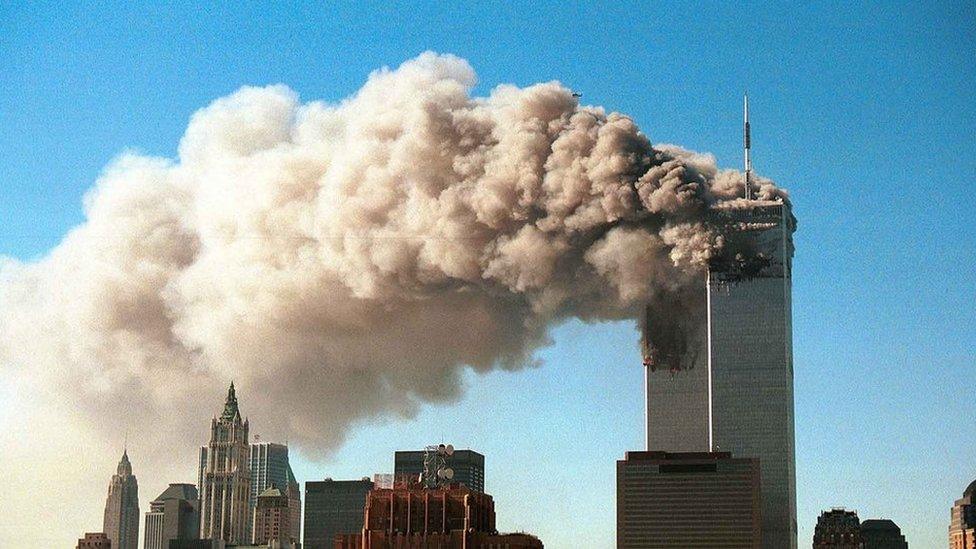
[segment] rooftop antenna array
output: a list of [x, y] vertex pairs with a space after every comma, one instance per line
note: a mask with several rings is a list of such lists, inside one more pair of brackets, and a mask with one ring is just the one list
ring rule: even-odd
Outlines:
[[751, 183], [751, 168], [750, 151], [751, 145], [750, 132], [748, 95], [744, 94], [744, 165], [745, 173], [744, 198], [747, 200], [751, 199], [751, 193], [750, 189]]
[[450, 444], [439, 444], [425, 447], [424, 454], [423, 472], [420, 479], [421, 483], [425, 488], [434, 489], [441, 487], [450, 483], [454, 476], [454, 470], [447, 466], [447, 460], [454, 454], [454, 447]]

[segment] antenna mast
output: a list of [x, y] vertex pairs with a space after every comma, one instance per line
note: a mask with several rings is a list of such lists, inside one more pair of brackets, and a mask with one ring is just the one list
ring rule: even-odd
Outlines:
[[750, 134], [749, 111], [748, 95], [746, 93], [744, 96], [744, 165], [745, 173], [744, 198], [747, 200], [751, 199], [751, 193], [750, 189], [751, 183], [751, 168], [750, 151], [751, 145]]

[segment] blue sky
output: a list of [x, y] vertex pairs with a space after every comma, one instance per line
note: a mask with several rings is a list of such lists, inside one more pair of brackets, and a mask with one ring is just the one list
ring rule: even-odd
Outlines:
[[[479, 74], [479, 95], [502, 83], [526, 84], [556, 79], [584, 93], [583, 102], [630, 114], [653, 140], [714, 153], [723, 167], [740, 165], [740, 96], [747, 88], [752, 99], [754, 168], [790, 190], [798, 220], [794, 281], [794, 319], [798, 502], [801, 545], [809, 544], [817, 513], [834, 505], [855, 508], [863, 518], [886, 516], [900, 524], [913, 547], [944, 546], [950, 504], [976, 475], [976, 400], [974, 394], [976, 267], [971, 190], [976, 183], [976, 10], [972, 2], [826, 3], [803, 7], [777, 3], [614, 3], [566, 6], [561, 3], [481, 3], [464, 8], [390, 3], [346, 3], [338, 7], [257, 3], [159, 6], [136, 2], [95, 8], [7, 1], [0, 10], [0, 254], [25, 259], [40, 257], [82, 220], [82, 197], [108, 162], [127, 148], [172, 157], [192, 112], [246, 84], [286, 83], [306, 100], [338, 100], [357, 90], [372, 69], [395, 65], [428, 49], [465, 57]], [[443, 439], [487, 454], [487, 489], [495, 495], [501, 528], [535, 531], [550, 547], [612, 546], [614, 522], [614, 461], [643, 444], [641, 371], [631, 324], [567, 324], [556, 330], [537, 370], [467, 377], [468, 395], [455, 405], [427, 408], [414, 420], [362, 425], [339, 452], [326, 460], [298, 459], [299, 479], [352, 478], [392, 469], [392, 451]]]

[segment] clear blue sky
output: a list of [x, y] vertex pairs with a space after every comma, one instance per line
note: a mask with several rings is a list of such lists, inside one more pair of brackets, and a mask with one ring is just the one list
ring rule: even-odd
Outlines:
[[[740, 165], [740, 102], [746, 88], [752, 97], [754, 166], [790, 190], [799, 222], [794, 280], [797, 463], [800, 545], [809, 545], [817, 513], [834, 505], [857, 509], [862, 518], [888, 516], [901, 525], [913, 547], [945, 547], [949, 505], [976, 475], [976, 370], [974, 200], [976, 179], [976, 9], [973, 2], [837, 2], [808, 7], [756, 2], [609, 2], [584, 8], [552, 2], [484, 3], [468, 8], [426, 8], [389, 2], [291, 6], [281, 3], [172, 4], [166, 8], [134, 2], [96, 8], [13, 1], [0, 4], [0, 254], [25, 259], [41, 256], [82, 218], [82, 197], [106, 163], [126, 148], [172, 157], [191, 112], [244, 84], [286, 83], [307, 99], [339, 100], [358, 88], [370, 71], [431, 49], [467, 58], [479, 74], [479, 94], [501, 83], [525, 84], [556, 79], [584, 93], [584, 102], [631, 114], [655, 142], [670, 142], [715, 154], [724, 167]], [[297, 460], [299, 479], [352, 478], [392, 469], [392, 451], [443, 439], [487, 454], [487, 489], [495, 495], [501, 528], [535, 531], [551, 547], [610, 547], [614, 539], [614, 460], [643, 444], [641, 371], [633, 326], [623, 323], [590, 326], [572, 323], [557, 330], [538, 370], [468, 377], [468, 395], [457, 405], [428, 408], [414, 421], [362, 426], [339, 453], [324, 461]]]

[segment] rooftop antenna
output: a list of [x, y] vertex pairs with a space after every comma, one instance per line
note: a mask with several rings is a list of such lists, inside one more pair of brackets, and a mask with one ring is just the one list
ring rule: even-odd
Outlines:
[[751, 193], [750, 189], [751, 181], [751, 167], [750, 152], [751, 144], [750, 133], [748, 93], [744, 94], [744, 165], [745, 173], [744, 198], [747, 200], [751, 199]]

